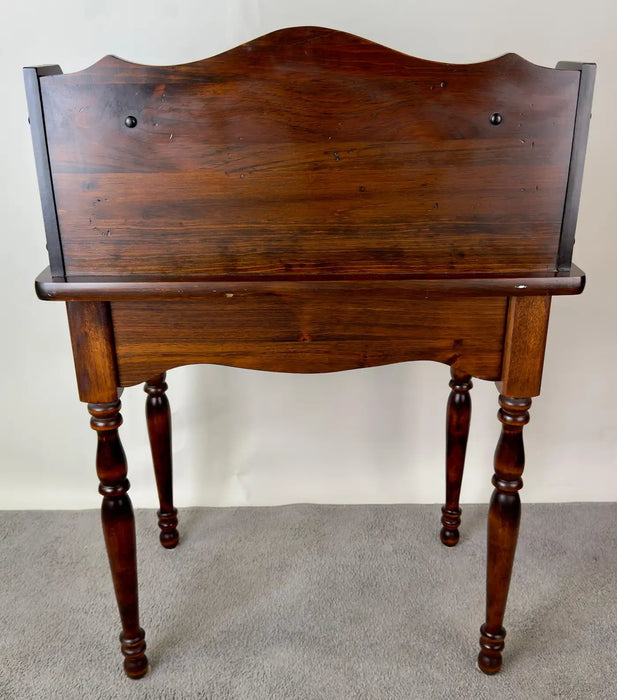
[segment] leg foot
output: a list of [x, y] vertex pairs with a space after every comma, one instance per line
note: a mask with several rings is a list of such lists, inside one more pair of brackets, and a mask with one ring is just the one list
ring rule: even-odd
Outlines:
[[157, 513], [160, 531], [160, 541], [163, 547], [170, 549], [175, 547], [179, 542], [177, 510], [173, 505], [172, 453], [171, 444], [171, 415], [166, 392], [168, 387], [165, 381], [165, 373], [145, 382], [144, 390], [148, 395], [146, 402], [146, 416], [160, 507]]
[[471, 398], [469, 392], [473, 385], [470, 376], [452, 368], [451, 373], [452, 378], [449, 384], [452, 390], [448, 401], [446, 425], [446, 502], [441, 510], [442, 514], [440, 538], [443, 544], [451, 547], [456, 545], [459, 540], [459, 528], [461, 520], [461, 510], [459, 506], [460, 495], [471, 414]]
[[486, 626], [482, 624], [480, 642], [481, 650], [478, 656], [478, 666], [481, 671], [488, 675], [493, 675], [500, 671], [502, 666], [502, 652], [504, 648], [505, 630], [503, 627], [496, 633], [492, 634], [486, 631]]
[[159, 537], [161, 545], [168, 549], [172, 549], [176, 547], [179, 541], [179, 534], [177, 528], [178, 521], [177, 514], [177, 509], [173, 508], [170, 512], [165, 513], [157, 509], [158, 525], [161, 531]]
[[133, 679], [137, 679], [141, 678], [147, 674], [150, 668], [144, 652], [146, 648], [144, 630], [140, 628], [138, 636], [131, 639], [127, 638], [122, 632], [120, 635], [121, 649], [124, 656], [124, 670], [127, 676]]
[[440, 533], [441, 542], [446, 546], [453, 547], [458, 543], [460, 537], [459, 528], [461, 520], [461, 515], [462, 511], [460, 507], [453, 509], [449, 509], [444, 506], [441, 508], [442, 516], [441, 521], [442, 527]]

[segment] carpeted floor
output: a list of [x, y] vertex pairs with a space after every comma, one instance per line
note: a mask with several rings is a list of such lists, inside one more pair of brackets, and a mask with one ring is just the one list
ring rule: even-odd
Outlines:
[[451, 550], [438, 542], [439, 507], [413, 505], [365, 506], [294, 505], [272, 508], [188, 509], [181, 512], [181, 545], [171, 552], [159, 547], [153, 511], [137, 512], [142, 623], [146, 630], [152, 672], [139, 682], [123, 677], [118, 640], [119, 626], [97, 512], [0, 512], [0, 696], [1, 700], [151, 698], [224, 700], [228, 699], [369, 700], [481, 698], [617, 698], [617, 548], [615, 544], [617, 504], [525, 505], [506, 623], [508, 631], [504, 669], [497, 677], [486, 677], [475, 668], [478, 632], [484, 614], [485, 506], [465, 506], [461, 543]]

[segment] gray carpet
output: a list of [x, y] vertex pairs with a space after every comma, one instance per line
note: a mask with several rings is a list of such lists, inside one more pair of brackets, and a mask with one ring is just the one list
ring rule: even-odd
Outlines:
[[97, 512], [0, 512], [0, 696], [2, 700], [52, 698], [258, 699], [281, 699], [518, 698], [617, 698], [617, 548], [615, 544], [616, 504], [525, 505], [506, 624], [508, 632], [504, 669], [499, 676], [488, 678], [475, 669], [478, 632], [484, 606], [485, 506], [465, 506], [462, 540], [454, 550], [443, 547], [437, 539], [438, 506], [346, 506], [296, 505], [272, 508], [190, 509], [181, 512], [181, 545], [171, 552], [158, 546], [154, 512], [137, 512], [142, 617], [152, 669], [148, 677], [136, 682], [123, 677], [117, 636], [119, 628]]

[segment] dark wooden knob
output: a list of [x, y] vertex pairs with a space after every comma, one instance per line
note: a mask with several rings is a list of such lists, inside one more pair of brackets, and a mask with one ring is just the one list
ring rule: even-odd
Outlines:
[[492, 113], [490, 117], [490, 122], [491, 124], [496, 126], [500, 124], [501, 124], [502, 120], [503, 119], [501, 114], [499, 113]]
[[125, 118], [124, 122], [125, 126], [129, 128], [133, 128], [137, 125], [137, 121], [136, 117], [130, 115]]

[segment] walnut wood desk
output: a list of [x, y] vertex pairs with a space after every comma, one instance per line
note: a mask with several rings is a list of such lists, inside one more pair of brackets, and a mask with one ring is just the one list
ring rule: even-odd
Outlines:
[[344, 33], [314, 27], [281, 30], [210, 59], [173, 67], [142, 66], [107, 57], [82, 72], [64, 75], [58, 66], [24, 69], [50, 264], [35, 282], [39, 298], [66, 301], [80, 397], [87, 404], [98, 439], [96, 465], [100, 483], [103, 528], [122, 625], [121, 645], [126, 673], [136, 679], [147, 672], [145, 635], [139, 624], [134, 524], [125, 457], [119, 437], [121, 388], [145, 382], [147, 420], [160, 502], [161, 544], [172, 548], [178, 543], [177, 514], [172, 498], [170, 410], [166, 396], [165, 370], [181, 365], [201, 362], [283, 372], [327, 372], [413, 360], [434, 360], [451, 366], [451, 393], [447, 411], [446, 493], [440, 540], [450, 547], [459, 541], [459, 497], [470, 415], [471, 377], [498, 382], [502, 429], [495, 455], [494, 493], [488, 513], [487, 619], [481, 629], [479, 667], [488, 674], [500, 670], [505, 633], [503, 620], [518, 530], [524, 454], [522, 436], [532, 398], [539, 394], [551, 296], [580, 293], [584, 274], [571, 264], [595, 69], [593, 64], [560, 63], [555, 70], [536, 66], [511, 53], [486, 63], [455, 65], [419, 60]]

